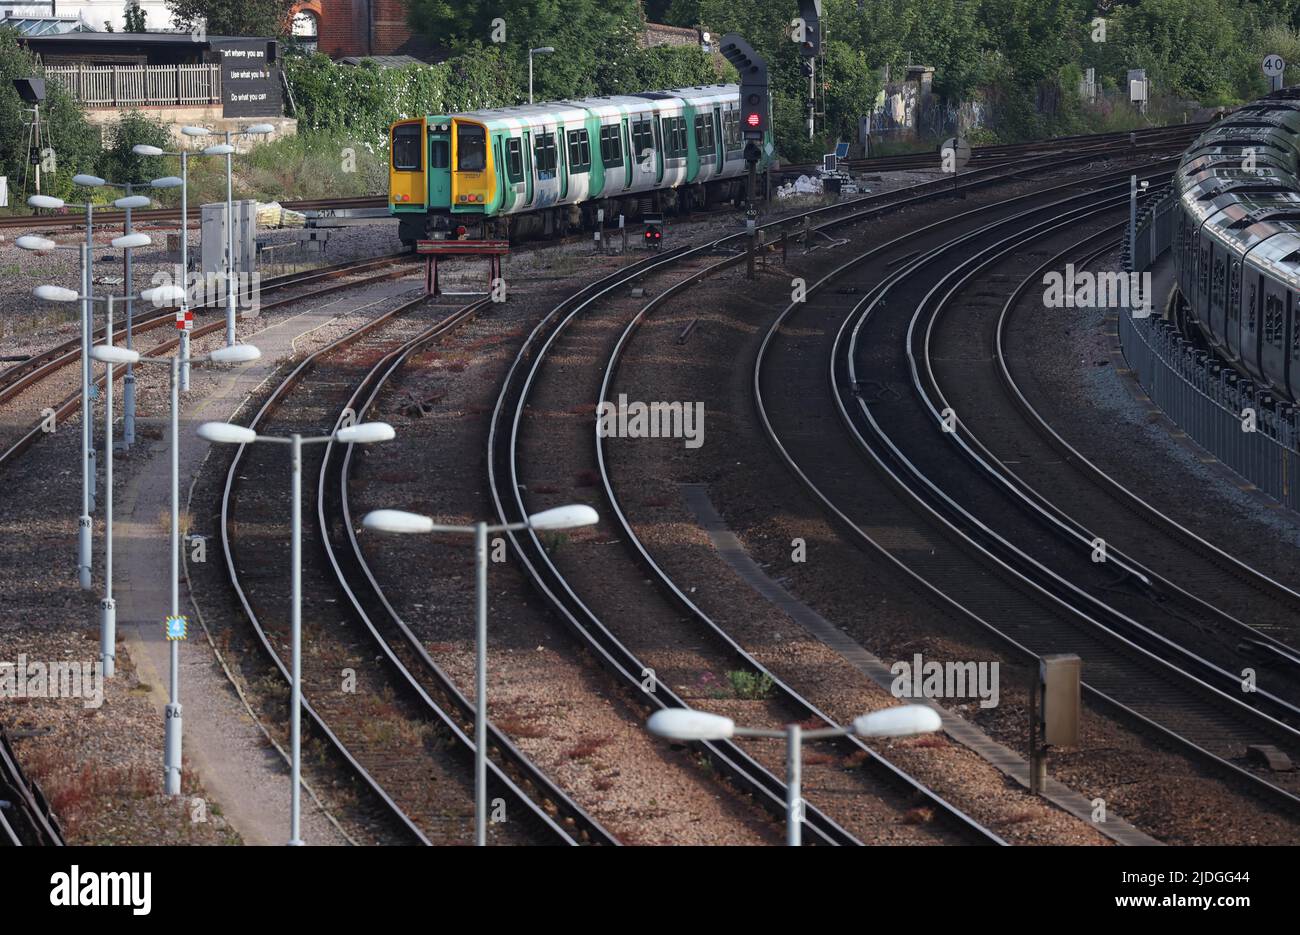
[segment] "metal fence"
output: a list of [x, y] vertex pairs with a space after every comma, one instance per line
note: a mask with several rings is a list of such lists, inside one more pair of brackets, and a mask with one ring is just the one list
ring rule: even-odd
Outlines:
[[[1125, 358], [1152, 401], [1201, 446], [1246, 479], [1291, 509], [1300, 510], [1300, 496], [1295, 479], [1300, 472], [1300, 411], [1217, 360], [1182, 337], [1175, 324], [1156, 316], [1138, 317], [1126, 310], [1119, 315], [1119, 336]], [[1141, 272], [1170, 248], [1174, 238], [1177, 198], [1169, 193], [1151, 202], [1139, 217], [1134, 238], [1134, 261], [1129, 267], [1127, 243], [1124, 249], [1126, 266]]]
[[44, 75], [60, 84], [77, 100], [90, 107], [191, 105], [207, 105], [221, 103], [220, 64], [182, 64], [178, 65], [91, 66], [82, 65], [46, 66]]

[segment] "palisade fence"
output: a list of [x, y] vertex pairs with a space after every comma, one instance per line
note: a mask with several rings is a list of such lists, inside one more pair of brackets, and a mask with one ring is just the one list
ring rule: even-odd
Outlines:
[[[1118, 331], [1124, 356], [1149, 397], [1196, 442], [1249, 481], [1291, 509], [1300, 510], [1300, 496], [1296, 482], [1300, 469], [1300, 424], [1297, 407], [1276, 397], [1266, 386], [1259, 386], [1182, 337], [1176, 325], [1153, 314], [1144, 318], [1134, 317], [1130, 310], [1120, 310]], [[1130, 266], [1127, 242], [1123, 251], [1126, 269], [1142, 272], [1173, 245], [1178, 195], [1168, 191], [1161, 198], [1152, 200], [1138, 218], [1133, 250], [1135, 261]]]
[[221, 102], [220, 64], [180, 64], [174, 65], [88, 66], [84, 65], [46, 66], [44, 72], [47, 77], [61, 84], [76, 100], [90, 107], [156, 106], [179, 105], [211, 105]]

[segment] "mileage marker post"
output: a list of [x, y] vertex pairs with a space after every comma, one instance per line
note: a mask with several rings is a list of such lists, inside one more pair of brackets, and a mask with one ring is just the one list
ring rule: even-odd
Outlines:
[[489, 534], [530, 529], [536, 531], [557, 531], [597, 524], [599, 517], [595, 510], [584, 504], [573, 504], [554, 508], [530, 515], [525, 522], [493, 526], [481, 521], [471, 525], [440, 525], [427, 516], [396, 510], [378, 510], [367, 513], [362, 522], [365, 528], [389, 533], [406, 534], [446, 533], [475, 536], [476, 582], [475, 785], [475, 846], [486, 846], [486, 794], [487, 696], [487, 579]]
[[291, 529], [291, 767], [291, 813], [289, 846], [303, 846], [300, 829], [301, 805], [300, 801], [301, 779], [301, 598], [302, 594], [301, 545], [302, 524], [301, 517], [302, 445], [328, 442], [369, 444], [390, 440], [396, 436], [392, 425], [382, 422], [360, 423], [338, 429], [330, 435], [306, 437], [296, 433], [288, 437], [259, 435], [254, 429], [223, 422], [206, 422], [198, 427], [197, 434], [211, 443], [244, 445], [255, 443], [283, 444], [290, 446], [292, 478]]
[[861, 737], [898, 737], [938, 731], [942, 723], [939, 713], [927, 705], [903, 705], [855, 717], [850, 726], [805, 730], [796, 722], [780, 730], [737, 727], [732, 719], [711, 713], [684, 708], [669, 708], [654, 713], [647, 721], [647, 728], [651, 733], [668, 739], [686, 741], [710, 741], [744, 737], [785, 739], [787, 746], [787, 846], [800, 846], [803, 809], [801, 786], [802, 746], [804, 741], [854, 735]]

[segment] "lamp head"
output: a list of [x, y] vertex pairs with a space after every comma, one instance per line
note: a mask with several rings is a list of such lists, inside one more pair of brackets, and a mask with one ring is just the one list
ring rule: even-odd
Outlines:
[[39, 285], [32, 291], [35, 297], [44, 301], [51, 301], [64, 303], [78, 301], [82, 297], [74, 290], [51, 285]]
[[528, 522], [534, 530], [561, 530], [593, 525], [599, 522], [599, 516], [593, 508], [584, 504], [572, 504], [546, 510], [530, 516]]
[[[133, 233], [115, 238], [110, 242], [112, 246], [119, 249], [143, 247], [150, 245], [152, 241], [148, 235], [141, 233]], [[147, 204], [148, 199], [144, 199]]]
[[132, 147], [132, 152], [137, 155], [149, 157], [155, 157], [164, 155], [164, 150], [158, 147], [146, 144], [137, 144]]
[[210, 442], [222, 444], [245, 444], [255, 442], [257, 438], [256, 432], [248, 428], [224, 422], [205, 422], [198, 427], [197, 434], [202, 438]]
[[335, 439], [342, 443], [372, 443], [390, 440], [395, 437], [395, 432], [390, 424], [383, 422], [369, 422], [356, 424], [339, 429], [335, 434]]
[[55, 242], [49, 239], [33, 235], [24, 235], [19, 237], [14, 241], [16, 245], [22, 249], [36, 251], [43, 251], [56, 249], [57, 245]]
[[735, 725], [732, 719], [711, 713], [682, 708], [670, 708], [655, 712], [647, 721], [647, 729], [653, 734], [670, 739], [707, 741], [730, 739], [734, 734]]
[[92, 349], [91, 356], [96, 360], [110, 364], [134, 364], [139, 362], [141, 356], [138, 351], [112, 345], [97, 345]]
[[214, 363], [243, 363], [259, 359], [261, 355], [260, 349], [253, 345], [247, 344], [236, 344], [222, 347], [212, 352], [209, 357]]
[[399, 510], [383, 509], [368, 512], [361, 522], [364, 528], [383, 532], [404, 534], [425, 533], [431, 532], [435, 524], [430, 517]]
[[87, 174], [79, 174], [74, 176], [72, 180], [75, 185], [86, 187], [101, 187], [106, 184], [104, 179], [99, 177]]

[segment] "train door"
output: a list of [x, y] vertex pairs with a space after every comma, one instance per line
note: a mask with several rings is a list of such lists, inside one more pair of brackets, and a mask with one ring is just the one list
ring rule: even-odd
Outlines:
[[534, 197], [534, 182], [532, 134], [530, 130], [524, 130], [522, 134], [522, 155], [525, 183], [525, 194], [524, 205], [532, 205]]
[[650, 120], [655, 153], [655, 171], [656, 185], [663, 183], [665, 170], [664, 148], [660, 123], [656, 113]]
[[1279, 387], [1286, 387], [1287, 349], [1286, 338], [1289, 292], [1284, 285], [1266, 277], [1264, 281], [1261, 317], [1261, 334], [1259, 364], [1262, 375], [1269, 383]]
[[1287, 386], [1292, 399], [1300, 399], [1300, 321], [1296, 321], [1300, 313], [1300, 291], [1290, 291], [1287, 298], [1288, 306], [1287, 313], [1289, 358], [1287, 368]]
[[1222, 336], [1228, 355], [1234, 357], [1239, 355], [1241, 318], [1244, 297], [1242, 276], [1243, 262], [1234, 256], [1231, 265], [1231, 276], [1227, 307], [1225, 311], [1225, 328]]
[[1248, 305], [1243, 311], [1243, 318], [1241, 332], [1241, 350], [1240, 359], [1244, 367], [1253, 374], [1259, 375], [1261, 319], [1263, 305], [1264, 275], [1253, 271], [1249, 276]]
[[439, 129], [429, 133], [429, 182], [431, 207], [450, 208], [452, 195], [450, 157], [450, 124], [440, 124], [447, 129]]
[[1206, 306], [1208, 313], [1203, 323], [1208, 326], [1213, 340], [1216, 344], [1220, 342], [1225, 328], [1225, 310], [1228, 299], [1227, 283], [1228, 277], [1228, 255], [1224, 246], [1207, 237], [1211, 255], [1211, 278], [1210, 303]]
[[569, 166], [567, 154], [567, 137], [564, 125], [558, 123], [554, 131], [554, 147], [557, 177], [559, 181], [559, 201], [567, 199], [569, 186]]
[[637, 154], [632, 148], [629, 122], [628, 118], [624, 117], [621, 120], [621, 143], [625, 152], [624, 163], [625, 170], [623, 187], [625, 191], [632, 186], [634, 167], [637, 161]]

